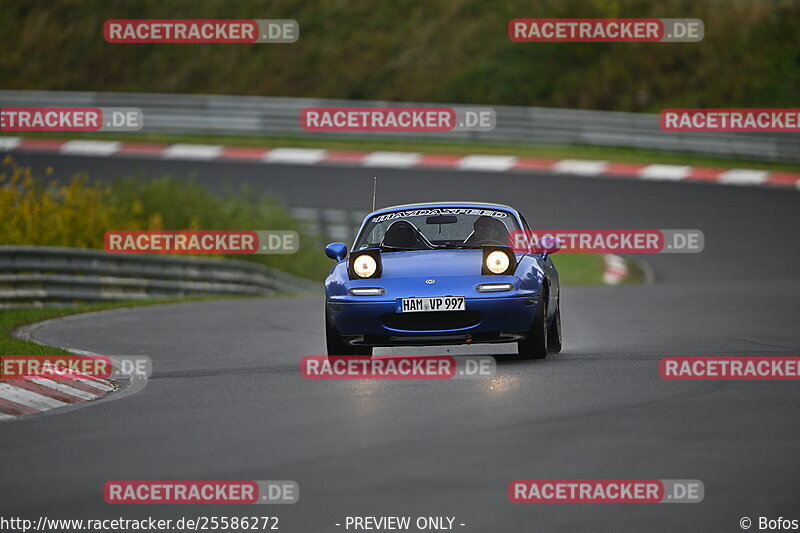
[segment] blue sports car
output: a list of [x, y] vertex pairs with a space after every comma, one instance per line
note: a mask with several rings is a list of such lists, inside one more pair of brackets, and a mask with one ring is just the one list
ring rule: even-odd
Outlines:
[[517, 342], [520, 358], [541, 358], [561, 350], [560, 289], [558, 274], [549, 256], [557, 246], [544, 253], [521, 253], [509, 247], [509, 235], [516, 231], [531, 229], [523, 216], [513, 208], [499, 204], [454, 202], [401, 205], [373, 211], [363, 221], [349, 256], [344, 243], [331, 243], [326, 248], [326, 255], [337, 262], [325, 280], [326, 299], [325, 314], [328, 355], [371, 355], [373, 347], [442, 345]]

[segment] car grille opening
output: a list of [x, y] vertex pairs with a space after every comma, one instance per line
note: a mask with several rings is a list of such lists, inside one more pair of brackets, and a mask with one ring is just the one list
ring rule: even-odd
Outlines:
[[476, 325], [480, 320], [480, 313], [477, 311], [467, 311], [439, 311], [412, 313], [391, 313], [383, 315], [382, 319], [385, 325], [390, 328], [404, 330], [422, 331], [455, 329], [464, 328]]

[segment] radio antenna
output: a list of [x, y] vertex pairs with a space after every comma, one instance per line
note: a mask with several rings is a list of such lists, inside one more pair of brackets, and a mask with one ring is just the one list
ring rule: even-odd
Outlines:
[[377, 180], [377, 176], [374, 176], [373, 187], [372, 205], [372, 209], [373, 213], [375, 211], [376, 197]]

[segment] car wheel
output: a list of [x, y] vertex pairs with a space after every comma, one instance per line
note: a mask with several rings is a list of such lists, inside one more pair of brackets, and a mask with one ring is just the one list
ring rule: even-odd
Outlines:
[[548, 348], [548, 331], [546, 317], [546, 295], [543, 295], [541, 302], [537, 307], [537, 311], [530, 329], [527, 340], [518, 341], [518, 353], [521, 359], [542, 359], [547, 356]]
[[562, 333], [561, 328], [560, 305], [560, 296], [559, 296], [555, 313], [548, 330], [548, 337], [547, 341], [548, 345], [548, 351], [555, 354], [560, 353], [562, 348]]
[[342, 340], [341, 336], [331, 321], [326, 310], [326, 318], [325, 322], [326, 328], [326, 343], [328, 356], [365, 356], [370, 357], [372, 354], [372, 347], [363, 346], [357, 347], [351, 346], [347, 344]]

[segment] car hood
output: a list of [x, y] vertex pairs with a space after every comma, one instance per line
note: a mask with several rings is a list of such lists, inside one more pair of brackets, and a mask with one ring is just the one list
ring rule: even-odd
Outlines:
[[382, 252], [381, 257], [383, 268], [381, 278], [402, 278], [424, 276], [468, 276], [481, 274], [482, 250], [464, 249], [452, 249], [450, 250], [428, 250], [416, 251]]
[[[340, 299], [352, 299], [347, 290], [356, 287], [369, 287], [378, 286], [384, 289], [385, 293], [381, 295], [357, 297], [358, 301], [384, 301], [402, 297], [432, 295], [463, 295], [473, 298], [493, 298], [534, 294], [538, 293], [542, 277], [542, 270], [535, 267], [536, 275], [529, 272], [522, 278], [512, 275], [490, 276], [481, 275], [483, 251], [472, 249], [460, 249], [443, 250], [432, 250], [392, 252], [382, 252], [381, 257], [383, 268], [380, 278], [349, 280], [347, 273], [347, 261], [341, 261], [334, 268], [326, 280], [326, 295], [331, 300]], [[475, 290], [476, 284], [489, 281], [499, 283], [509, 283], [518, 288], [514, 292], [492, 293], [480, 293]], [[517, 254], [517, 260], [522, 259], [523, 254]]]

